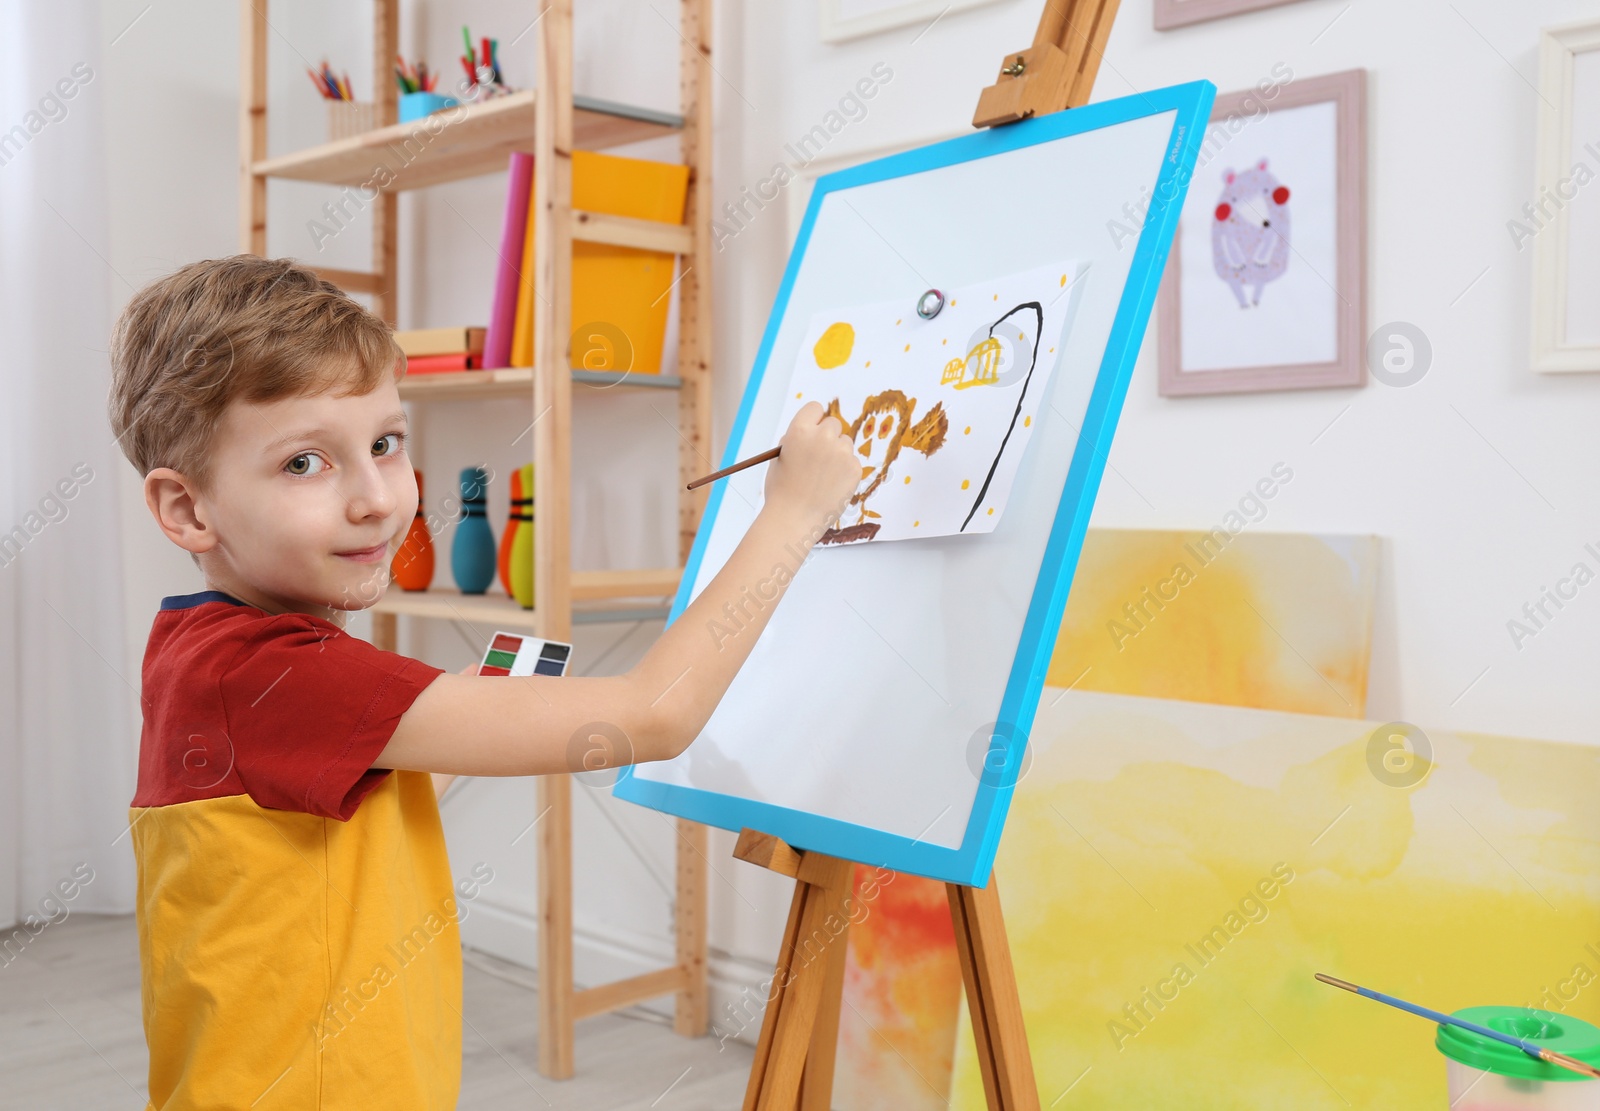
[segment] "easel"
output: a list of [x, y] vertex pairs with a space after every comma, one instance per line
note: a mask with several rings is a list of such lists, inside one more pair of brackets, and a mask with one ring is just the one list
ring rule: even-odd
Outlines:
[[[744, 1100], [743, 1111], [826, 1111], [830, 1107], [855, 869], [853, 861], [795, 849], [775, 837], [748, 828], [741, 831], [733, 856], [794, 878], [796, 885]], [[946, 883], [956, 942], [988, 1107], [993, 1111], [1036, 1111], [1040, 1106], [998, 894], [993, 877], [984, 888]], [[1006, 58], [995, 84], [982, 91], [973, 126], [995, 126], [1086, 104], [1120, 0], [1047, 0], [1031, 48]]]

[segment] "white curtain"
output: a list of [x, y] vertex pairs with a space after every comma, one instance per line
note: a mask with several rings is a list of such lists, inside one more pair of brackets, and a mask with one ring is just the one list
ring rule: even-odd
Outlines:
[[130, 911], [134, 871], [125, 812], [134, 790], [138, 744], [138, 667], [125, 659], [116, 466], [125, 466], [107, 423], [110, 258], [99, 9], [93, 0], [0, 0], [0, 924], [81, 911]]

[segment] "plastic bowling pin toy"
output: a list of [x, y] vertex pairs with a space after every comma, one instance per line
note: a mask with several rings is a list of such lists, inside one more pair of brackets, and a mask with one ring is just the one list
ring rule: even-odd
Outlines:
[[[502, 531], [499, 555], [499, 577], [508, 597], [513, 597], [526, 610], [533, 608], [533, 464], [526, 463], [510, 475], [510, 514], [506, 521], [506, 531]], [[524, 568], [512, 573], [513, 567]]]
[[451, 561], [452, 574], [462, 594], [484, 594], [496, 575], [496, 545], [486, 514], [488, 475], [484, 466], [465, 467], [460, 474], [460, 493], [462, 504], [462, 517], [456, 527], [452, 543]]
[[405, 591], [426, 591], [431, 584], [435, 568], [435, 551], [424, 515], [422, 498], [425, 479], [421, 470], [415, 472], [419, 495], [418, 508], [404, 540], [391, 565], [391, 576]]
[[515, 529], [509, 553], [508, 568], [510, 583], [510, 593], [524, 609], [534, 609], [534, 526], [533, 463], [524, 465], [512, 478], [514, 497], [508, 529]]

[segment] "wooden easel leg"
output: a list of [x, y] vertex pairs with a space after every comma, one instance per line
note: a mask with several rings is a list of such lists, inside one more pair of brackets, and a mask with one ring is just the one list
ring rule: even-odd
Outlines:
[[851, 880], [845, 890], [845, 896], [833, 910], [844, 921], [843, 930], [828, 944], [821, 994], [807, 1054], [798, 1103], [800, 1111], [830, 1111], [842, 1004], [842, 993], [848, 945], [849, 908], [848, 897], [853, 891], [854, 866], [850, 870]]
[[[843, 956], [848, 936], [847, 902], [855, 869], [851, 862], [816, 854], [803, 854], [796, 889], [743, 1107], [747, 1111], [792, 1111], [799, 1106], [801, 1082], [811, 1055], [824, 996], [828, 995], [834, 961], [838, 961], [837, 978], [842, 989]], [[837, 1009], [834, 1005], [826, 1063], [813, 1074], [812, 1099], [827, 1099], [831, 1092], [832, 1046], [837, 1034]]]
[[764, 1082], [780, 1016], [791, 977], [792, 959], [806, 902], [807, 886], [797, 881], [776, 967], [767, 992], [767, 1001], [742, 1111], [756, 1111]]
[[946, 885], [988, 1107], [993, 1111], [1038, 1111], [1038, 1094], [994, 876], [983, 889], [954, 884]]

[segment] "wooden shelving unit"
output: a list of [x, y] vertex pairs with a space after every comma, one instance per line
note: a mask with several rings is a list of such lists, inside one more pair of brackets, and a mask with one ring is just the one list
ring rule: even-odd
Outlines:
[[[370, 294], [377, 314], [395, 326], [397, 192], [504, 171], [511, 151], [528, 151], [535, 157], [536, 238], [535, 367], [411, 376], [400, 387], [407, 403], [473, 399], [530, 403], [539, 423], [534, 439], [537, 608], [526, 611], [504, 595], [465, 596], [444, 586], [413, 594], [393, 590], [372, 609], [374, 643], [393, 650], [399, 618], [463, 621], [570, 641], [573, 624], [666, 617], [704, 509], [707, 488], [687, 493], [686, 482], [710, 469], [710, 332], [711, 0], [680, 0], [680, 114], [673, 115], [572, 95], [572, 0], [540, 0], [536, 88], [403, 125], [397, 123], [397, 92], [387, 77], [398, 46], [398, 0], [374, 0], [373, 58], [380, 126], [366, 134], [271, 158], [266, 153], [268, 0], [241, 0], [241, 250], [266, 255], [266, 192], [269, 178], [376, 189], [371, 271], [317, 270], [348, 292]], [[675, 962], [669, 967], [579, 991], [573, 986], [571, 777], [547, 776], [538, 781], [539, 983], [539, 1072], [557, 1080], [574, 1074], [574, 1022], [665, 995], [675, 995], [675, 1030], [698, 1037], [707, 1030], [706, 939], [706, 829], [691, 822], [676, 822]], [[611, 390], [671, 389], [679, 400], [679, 566], [659, 569], [575, 572], [570, 567], [570, 449], [573, 394]], [[570, 370], [572, 242], [587, 241], [678, 253], [678, 372], [675, 376]], [[686, 223], [681, 226], [583, 212], [572, 207], [571, 150], [602, 149], [669, 134], [678, 134], [682, 159], [690, 168]]]

